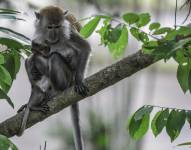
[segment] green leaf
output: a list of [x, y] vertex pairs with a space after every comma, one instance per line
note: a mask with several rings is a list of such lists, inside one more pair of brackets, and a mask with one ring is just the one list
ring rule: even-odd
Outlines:
[[139, 20], [139, 16], [137, 14], [130, 12], [131, 13], [127, 13], [122, 16], [124, 20], [125, 21], [130, 24], [134, 24], [135, 23]]
[[172, 29], [169, 27], [165, 27], [161, 28], [157, 30], [154, 31], [153, 35], [158, 35], [167, 33], [171, 31]]
[[185, 123], [186, 115], [185, 111], [181, 110], [183, 111], [172, 110], [168, 118], [168, 120], [166, 126], [166, 131], [170, 137], [171, 138], [171, 142], [173, 142], [179, 135], [181, 130]]
[[14, 15], [6, 14], [4, 14], [0, 12], [0, 19], [7, 19], [16, 20], [20, 20], [25, 21], [25, 19], [19, 18]]
[[134, 117], [135, 121], [142, 119], [144, 115], [148, 115], [152, 112], [153, 108], [152, 106], [144, 106], [142, 107], [138, 110], [135, 112]]
[[120, 24], [118, 25], [113, 29], [111, 30], [113, 31], [109, 32], [108, 39], [109, 42], [113, 43], [117, 42], [120, 37], [120, 36], [122, 32], [123, 26]]
[[184, 51], [185, 50], [181, 49], [177, 51], [176, 52], [174, 58], [175, 61], [181, 65], [185, 64], [186, 63], [187, 63], [188, 58], [185, 56]]
[[165, 36], [166, 41], [167, 40], [175, 40], [177, 36], [178, 33], [177, 30], [172, 30], [166, 33], [168, 34]]
[[159, 28], [160, 28], [160, 23], [156, 22], [155, 22], [149, 25], [149, 27], [150, 30], [155, 30]]
[[[11, 87], [11, 85], [7, 85], [7, 84], [0, 80], [0, 89], [2, 89], [5, 94], [7, 94]], [[5, 99], [7, 98], [5, 97], [4, 97]]]
[[31, 45], [23, 45], [23, 49], [25, 54], [28, 56], [30, 56], [32, 52], [31, 49]]
[[186, 36], [191, 34], [191, 27], [186, 26], [182, 26], [177, 30], [177, 34], [180, 35]]
[[156, 41], [151, 41], [144, 43], [142, 46], [142, 51], [146, 54], [152, 54], [154, 50], [158, 47], [158, 42]]
[[139, 34], [139, 29], [138, 29], [134, 27], [133, 26], [130, 30], [130, 32], [134, 38], [135, 37], [138, 41], [140, 41]]
[[[191, 70], [189, 71], [188, 80], [188, 87], [191, 94]], [[189, 64], [190, 64], [190, 63], [189, 62]]]
[[14, 107], [14, 105], [10, 97], [0, 88], [0, 99], [5, 99], [9, 104], [13, 109]]
[[158, 46], [158, 42], [156, 41], [151, 41], [144, 43], [143, 47], [149, 49], [154, 49]]
[[5, 60], [3, 55], [1, 53], [0, 55], [0, 65], [5, 63]]
[[127, 26], [123, 26], [122, 32], [118, 40], [114, 43], [108, 43], [108, 46], [111, 53], [114, 58], [116, 58], [122, 55], [123, 55], [128, 43], [128, 31], [126, 27]]
[[5, 64], [3, 65], [7, 70], [10, 74], [12, 79], [15, 79], [16, 78], [16, 74], [17, 74], [20, 68], [20, 58], [19, 54], [15, 51], [11, 51], [10, 53], [6, 53], [4, 54], [5, 60]]
[[104, 44], [106, 46], [107, 45], [109, 41], [108, 42], [109, 31], [111, 30], [110, 19], [105, 19], [107, 20], [104, 20], [103, 24], [104, 24], [100, 29], [95, 32], [98, 33], [100, 35], [101, 39], [101, 44]]
[[190, 42], [191, 40], [191, 38], [187, 38], [182, 40], [181, 40], [175, 43], [174, 46], [173, 51], [174, 51], [184, 48], [184, 46]]
[[80, 31], [80, 34], [85, 38], [87, 38], [93, 33], [97, 26], [101, 18], [98, 16], [97, 16], [91, 20], [86, 24], [84, 25]]
[[112, 19], [112, 17], [111, 16], [103, 15], [95, 15], [98, 17], [105, 19]]
[[6, 136], [2, 135], [0, 135], [0, 150], [18, 150], [18, 149], [15, 144], [12, 143]]
[[154, 54], [156, 60], [157, 59], [163, 59], [161, 58], [165, 59], [165, 62], [167, 58], [168, 59], [174, 54], [172, 53], [171, 53], [174, 47], [175, 43], [175, 41], [169, 41], [163, 40], [165, 41], [158, 41], [158, 47], [156, 47], [152, 53], [153, 56]]
[[149, 40], [148, 35], [144, 32], [140, 32], [139, 34], [139, 38], [143, 43], [147, 43]]
[[179, 144], [176, 146], [190, 146], [191, 144], [191, 142], [187, 142]]
[[158, 136], [166, 125], [169, 115], [169, 110], [167, 109], [163, 110], [160, 110], [162, 111], [157, 112], [151, 123], [151, 127], [152, 131], [156, 138]]
[[148, 115], [144, 115], [142, 119], [138, 120], [135, 120], [134, 115], [131, 119], [129, 125], [129, 131], [130, 135], [133, 139], [138, 140], [142, 138], [148, 130], [149, 126], [150, 115], [146, 114]]
[[191, 111], [187, 111], [189, 112], [186, 112], [186, 119], [190, 126], [191, 129]]
[[14, 55], [14, 60], [15, 68], [14, 72], [15, 70], [15, 76], [13, 76], [13, 80], [14, 79], [16, 78], [16, 74], [19, 72], [21, 64], [20, 59], [20, 55], [15, 51], [13, 51]]
[[0, 76], [1, 74], [0, 81], [1, 81], [8, 85], [11, 85], [12, 84], [12, 80], [10, 75], [8, 71], [1, 65], [0, 66]]
[[6, 33], [7, 34], [12, 37], [17, 38], [26, 43], [30, 44], [30, 40], [31, 42], [30, 38], [29, 38], [24, 35], [14, 31], [10, 29], [4, 27], [0, 27], [0, 32]]
[[0, 12], [5, 12], [9, 13], [7, 12], [12, 13], [22, 13], [20, 12], [19, 11], [10, 9], [0, 8]]
[[13, 50], [18, 50], [23, 48], [23, 45], [19, 42], [13, 39], [7, 38], [0, 38], [0, 44], [5, 45], [10, 49]]
[[185, 94], [188, 89], [190, 87], [188, 85], [188, 81], [190, 69], [188, 66], [188, 64], [186, 65], [179, 65], [177, 71], [177, 79], [179, 83], [180, 86], [184, 92]]
[[139, 28], [144, 26], [148, 24], [150, 21], [151, 16], [150, 15], [149, 13], [143, 13], [139, 15], [139, 20], [136, 24]]
[[17, 15], [18, 13], [6, 11], [0, 11], [0, 15]]

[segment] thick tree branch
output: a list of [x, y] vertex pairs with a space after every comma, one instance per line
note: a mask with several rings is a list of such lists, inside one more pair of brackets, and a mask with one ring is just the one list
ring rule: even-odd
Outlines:
[[[90, 91], [88, 95], [88, 96], [92, 96], [93, 95], [105, 88], [110, 86], [123, 79], [132, 75], [138, 71], [154, 63], [155, 62], [151, 56], [144, 54], [140, 51], [138, 51], [138, 52], [121, 60], [118, 62], [102, 70], [87, 78], [85, 81]], [[46, 114], [39, 112], [32, 111], [30, 114], [29, 119], [27, 124], [27, 128], [28, 128], [54, 114], [55, 114], [68, 106], [85, 98], [80, 96], [74, 92], [73, 88], [70, 88], [57, 97], [53, 100], [47, 103], [50, 107], [50, 111]], [[22, 111], [21, 113], [17, 114], [1, 123], [0, 124], [0, 134], [2, 134], [8, 137], [11, 137], [17, 134], [17, 130], [18, 131], [21, 124], [23, 113]]]

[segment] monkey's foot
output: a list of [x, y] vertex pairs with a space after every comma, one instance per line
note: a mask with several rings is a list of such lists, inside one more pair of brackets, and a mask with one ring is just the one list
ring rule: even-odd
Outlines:
[[82, 96], [87, 96], [89, 91], [89, 90], [86, 85], [83, 84], [85, 83], [81, 83], [74, 86], [74, 88], [75, 92], [81, 95]]
[[45, 95], [45, 100], [46, 102], [51, 100], [56, 96], [54, 95], [48, 91], [44, 93]]
[[18, 110], [17, 113], [19, 113], [24, 109], [26, 108], [27, 104], [22, 105]]
[[35, 111], [40, 111], [44, 113], [47, 113], [49, 110], [49, 106], [47, 104], [45, 105], [46, 104], [39, 106], [32, 106], [30, 109], [30, 110]]

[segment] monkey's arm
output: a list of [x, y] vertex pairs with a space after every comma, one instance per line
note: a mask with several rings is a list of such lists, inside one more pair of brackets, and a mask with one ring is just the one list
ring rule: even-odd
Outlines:
[[[36, 85], [36, 81], [39, 80], [40, 80], [41, 76], [41, 75], [35, 67], [34, 62], [34, 54], [31, 54], [25, 61], [25, 67], [29, 80], [31, 84], [31, 88], [33, 89]], [[17, 112], [19, 113], [20, 112], [27, 107], [27, 104], [22, 105], [20, 108], [19, 108]], [[22, 132], [18, 133], [21, 135], [22, 135]]]
[[73, 44], [76, 48], [78, 52], [77, 61], [76, 71], [75, 80], [75, 91], [80, 94], [84, 96], [87, 95], [88, 90], [84, 84], [83, 85], [84, 74], [88, 60], [89, 55], [91, 50], [89, 43], [85, 40], [78, 34], [74, 32], [73, 33], [71, 36], [71, 39]]
[[35, 53], [39, 54], [43, 56], [48, 56], [50, 51], [50, 47], [46, 44], [45, 43], [44, 41], [43, 43], [41, 39], [40, 41], [40, 37], [38, 37], [32, 40], [32, 52]]
[[83, 50], [82, 48], [80, 55], [79, 53], [78, 65], [76, 73], [76, 77], [75, 79], [77, 84], [81, 83], [82, 82], [84, 78], [84, 74], [88, 60], [88, 59], [90, 52], [90, 48], [88, 44], [86, 47], [85, 45]]
[[42, 75], [38, 69], [36, 68], [35, 64], [34, 60], [35, 62], [34, 57], [35, 57], [33, 53], [29, 58], [26, 59], [25, 64], [25, 68], [30, 82], [32, 86], [34, 85], [36, 81], [41, 79]]

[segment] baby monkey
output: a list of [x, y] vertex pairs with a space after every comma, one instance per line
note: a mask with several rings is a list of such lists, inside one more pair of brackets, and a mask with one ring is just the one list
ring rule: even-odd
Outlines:
[[[32, 49], [33, 53], [32, 56], [27, 59], [26, 64], [26, 68], [32, 88], [31, 96], [27, 105], [22, 107], [20, 111], [25, 107], [25, 113], [23, 121], [23, 127], [21, 133], [24, 131], [26, 124], [28, 116], [30, 110], [35, 110], [36, 106], [38, 106], [38, 110], [42, 111], [47, 110], [46, 102], [51, 96], [50, 100], [54, 96], [68, 88], [74, 85], [74, 88], [77, 93], [83, 96], [86, 96], [88, 92], [88, 89], [83, 82], [85, 72], [88, 59], [91, 49], [89, 43], [78, 34], [77, 30], [79, 31], [81, 27], [79, 23], [76, 23], [76, 19], [70, 14], [58, 7], [53, 6], [49, 6], [41, 9], [39, 13], [35, 13], [37, 18], [36, 25], [36, 30], [35, 37], [32, 43]], [[78, 104], [76, 103], [71, 106], [74, 129], [74, 133], [76, 150], [83, 150], [83, 147], [79, 122], [79, 115]]]

